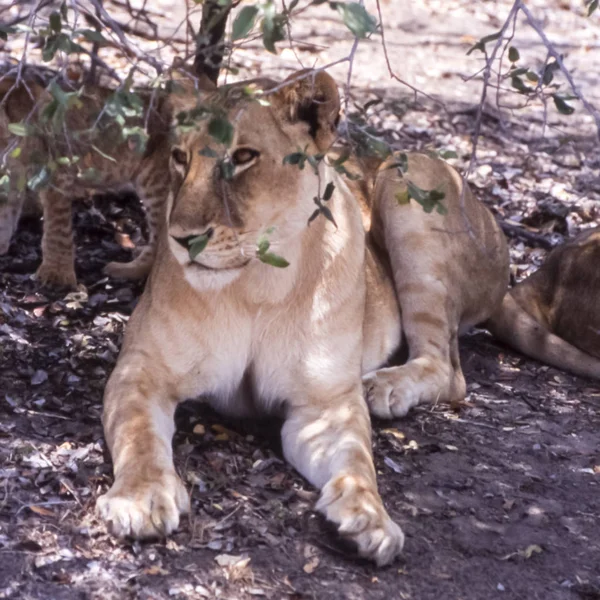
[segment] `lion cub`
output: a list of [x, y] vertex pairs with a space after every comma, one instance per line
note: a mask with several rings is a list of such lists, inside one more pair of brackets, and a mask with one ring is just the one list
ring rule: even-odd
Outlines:
[[[157, 255], [147, 286], [129, 322], [120, 357], [105, 390], [103, 424], [114, 465], [114, 485], [97, 503], [99, 513], [114, 534], [139, 538], [170, 534], [190, 507], [188, 494], [174, 467], [171, 443], [176, 405], [186, 399], [202, 397], [219, 410], [240, 415], [274, 412], [284, 417], [282, 437], [284, 455], [321, 493], [316, 507], [357, 545], [359, 553], [380, 565], [389, 564], [402, 549], [405, 536], [381, 503], [372, 456], [369, 412], [385, 418], [403, 415], [415, 404], [463, 398], [466, 389], [458, 354], [458, 335], [463, 329], [487, 319], [500, 303], [508, 284], [508, 254], [504, 237], [488, 210], [463, 185], [462, 179], [446, 162], [417, 154], [408, 155], [408, 170], [403, 177], [393, 164], [384, 164], [373, 176], [354, 183], [338, 173], [328, 158], [300, 168], [289, 157], [300, 150], [312, 156], [328, 152], [335, 139], [340, 105], [336, 83], [325, 73], [299, 72], [282, 84], [259, 82], [263, 89], [272, 89], [259, 102], [247, 93], [249, 82], [232, 86], [203, 98], [224, 110], [233, 129], [229, 145], [217, 144], [204, 123], [178, 137], [170, 152], [171, 185], [166, 226], [160, 231]], [[428, 190], [444, 189], [446, 214], [427, 213], [413, 201], [406, 201], [407, 181]], [[403, 343], [408, 345], [409, 362], [397, 367], [388, 363]]]
[[552, 251], [538, 271], [510, 290], [499, 309], [486, 326], [496, 337], [525, 354], [541, 361], [576, 374], [600, 379], [600, 268], [600, 229], [592, 229], [584, 232]]
[[[111, 263], [104, 269], [110, 275], [140, 279], [149, 272], [154, 253], [156, 230], [164, 219], [163, 212], [169, 185], [169, 155], [165, 148], [172, 115], [162, 114], [164, 99], [160, 94], [140, 93], [135, 98], [143, 103], [139, 115], [131, 117], [130, 107], [110, 104], [115, 92], [96, 86], [84, 86], [79, 93], [65, 84], [51, 88], [38, 81], [26, 81], [15, 87], [14, 79], [6, 78], [0, 82], [0, 167], [4, 166], [11, 175], [4, 178], [4, 188], [0, 190], [0, 255], [7, 252], [24, 203], [31, 200], [31, 191], [25, 188], [25, 182], [37, 179], [44, 218], [42, 246], [43, 258], [36, 275], [45, 284], [76, 287], [71, 207], [72, 200], [98, 188], [109, 189], [133, 183], [146, 209], [149, 227], [149, 244], [138, 257], [129, 263]], [[148, 126], [150, 136], [145, 153], [137, 152], [131, 145], [131, 138], [125, 139], [116, 123], [118, 117], [129, 131]], [[21, 127], [20, 137], [13, 136], [14, 127]], [[60, 113], [64, 115], [64, 121], [55, 120]]]

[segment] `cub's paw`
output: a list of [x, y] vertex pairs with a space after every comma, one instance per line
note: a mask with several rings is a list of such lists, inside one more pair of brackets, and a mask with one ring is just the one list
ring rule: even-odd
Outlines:
[[96, 512], [105, 522], [110, 533], [119, 538], [129, 537], [140, 539], [166, 537], [178, 527], [180, 514], [190, 512], [189, 496], [183, 483], [177, 475], [173, 474], [152, 481], [140, 483], [116, 482], [108, 493], [98, 498], [96, 505]]
[[380, 369], [362, 377], [364, 394], [371, 414], [379, 418], [388, 419], [405, 416], [411, 408], [425, 402], [447, 401], [449, 393], [450, 372], [444, 365], [436, 366], [428, 359], [416, 359], [404, 365], [397, 367]]
[[42, 263], [36, 273], [36, 278], [44, 285], [55, 287], [61, 287], [73, 289], [77, 289], [77, 282], [75, 272], [72, 266], [60, 268], [53, 266], [49, 266]]
[[400, 527], [393, 522], [387, 513], [377, 492], [373, 490], [367, 481], [352, 475], [344, 475], [327, 482], [315, 507], [329, 520], [337, 525], [340, 534], [356, 543], [360, 555], [374, 561], [379, 566], [388, 565], [401, 551], [404, 544], [404, 535]]

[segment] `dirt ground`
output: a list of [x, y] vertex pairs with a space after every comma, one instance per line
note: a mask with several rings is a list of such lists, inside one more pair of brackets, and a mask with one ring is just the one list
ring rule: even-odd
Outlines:
[[[406, 533], [405, 553], [397, 563], [382, 570], [356, 558], [312, 508], [317, 493], [281, 458], [277, 422], [235, 422], [190, 402], [177, 411], [178, 431], [174, 443], [176, 462], [191, 491], [193, 512], [171, 539], [154, 543], [122, 543], [110, 538], [92, 512], [96, 497], [108, 489], [112, 475], [100, 424], [102, 392], [117, 356], [124, 327], [140, 293], [141, 285], [108, 280], [100, 272], [106, 261], [130, 259], [127, 240], [142, 241], [143, 217], [135, 198], [99, 198], [76, 202], [77, 271], [84, 288], [68, 295], [42, 288], [31, 277], [40, 260], [41, 222], [24, 222], [6, 257], [0, 257], [0, 598], [61, 599], [273, 598], [447, 600], [600, 599], [600, 386], [534, 362], [499, 346], [484, 330], [464, 337], [461, 356], [468, 385], [467, 402], [456, 412], [446, 406], [420, 407], [403, 420], [374, 423], [374, 452], [383, 502]], [[509, 233], [514, 276], [518, 279], [539, 265], [548, 249], [564, 237], [596, 223], [600, 214], [600, 157], [591, 122], [580, 110], [569, 122], [552, 115], [543, 138], [539, 106], [522, 111], [489, 112], [484, 119], [478, 164], [471, 179], [475, 191], [495, 212]], [[476, 83], [465, 84], [460, 76], [477, 70], [464, 56], [471, 38], [496, 30], [509, 5], [504, 2], [391, 2], [384, 7], [395, 64], [403, 65], [403, 77], [444, 101], [443, 108], [427, 99], [416, 102], [408, 89], [390, 82], [375, 47], [366, 43], [355, 63], [352, 110], [370, 100], [378, 100], [369, 113], [372, 122], [397, 147], [451, 149], [457, 152], [456, 167], [466, 167], [478, 93]], [[598, 104], [600, 24], [585, 19], [576, 3], [543, 2], [545, 26], [576, 67], [580, 87]], [[308, 16], [300, 25], [299, 37], [320, 45], [303, 50], [303, 59], [334, 60], [349, 41], [321, 35], [323, 22]], [[240, 50], [239, 66], [247, 72], [285, 72], [294, 65], [288, 53], [268, 58], [255, 47]], [[522, 46], [533, 63], [540, 50], [525, 31]]]

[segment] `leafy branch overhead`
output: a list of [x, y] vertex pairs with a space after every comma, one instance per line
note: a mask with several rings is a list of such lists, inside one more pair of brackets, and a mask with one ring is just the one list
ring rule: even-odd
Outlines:
[[[289, 23], [300, 0], [292, 0], [283, 11], [277, 12], [275, 4], [272, 0], [269, 0], [263, 4], [245, 6], [240, 9], [233, 22], [232, 29], [232, 41], [235, 42], [247, 38], [258, 24], [262, 37], [264, 47], [271, 53], [276, 53], [276, 43], [286, 39], [286, 28]], [[338, 12], [347, 28], [358, 38], [364, 38], [377, 31], [377, 20], [367, 12], [363, 5], [357, 2], [327, 2], [330, 8]], [[324, 4], [324, 2], [317, 0], [312, 4]]]

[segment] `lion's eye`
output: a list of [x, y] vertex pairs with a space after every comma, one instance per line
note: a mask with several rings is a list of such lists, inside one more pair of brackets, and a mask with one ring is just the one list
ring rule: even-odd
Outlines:
[[171, 153], [174, 163], [182, 167], [186, 167], [188, 160], [187, 153], [183, 149], [175, 147], [173, 148]]
[[234, 166], [240, 166], [247, 165], [252, 162], [260, 156], [260, 152], [254, 149], [250, 148], [243, 147], [235, 150], [231, 156], [231, 160]]

